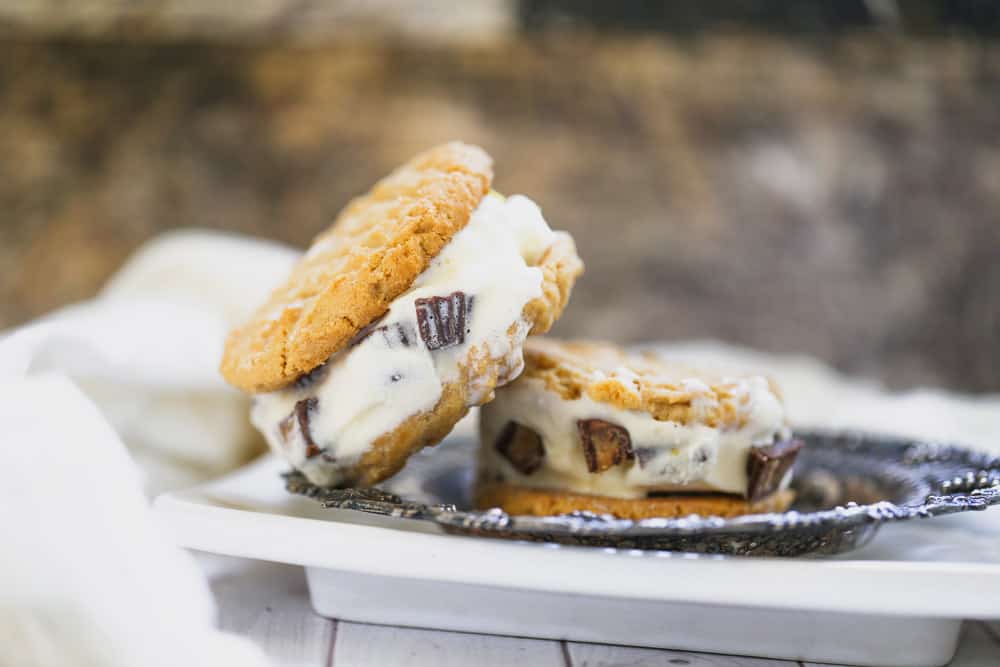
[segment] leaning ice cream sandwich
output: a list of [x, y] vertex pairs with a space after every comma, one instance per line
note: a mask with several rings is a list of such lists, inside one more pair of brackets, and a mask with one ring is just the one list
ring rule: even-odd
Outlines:
[[490, 401], [496, 388], [516, 378], [523, 368], [522, 348], [527, 334], [545, 332], [562, 311], [582, 267], [569, 234], [551, 231], [535, 204], [523, 196], [502, 197], [491, 190], [492, 160], [481, 148], [453, 142], [418, 155], [349, 204], [329, 229], [319, 236], [285, 282], [245, 325], [229, 334], [220, 371], [232, 385], [256, 395], [251, 419], [275, 451], [315, 484], [325, 486], [372, 485], [397, 472], [412, 453], [443, 438], [470, 407]]
[[520, 378], [497, 393], [497, 398], [481, 411], [481, 444], [476, 502], [480, 508], [499, 507], [511, 514], [554, 515], [585, 511], [631, 519], [694, 515], [730, 516], [787, 509], [794, 496], [789, 487], [791, 467], [802, 443], [791, 439], [780, 394], [766, 377], [711, 374], [673, 364], [655, 354], [629, 352], [608, 344], [531, 339], [525, 347], [525, 369]]

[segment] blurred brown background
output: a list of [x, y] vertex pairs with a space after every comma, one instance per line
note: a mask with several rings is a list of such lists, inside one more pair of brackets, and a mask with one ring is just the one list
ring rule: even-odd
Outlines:
[[973, 391], [1000, 391], [1000, 9], [990, 2], [621, 2], [334, 2], [255, 0], [242, 4], [184, 1], [50, 2], [0, 3], [0, 327], [17, 324], [59, 305], [90, 296], [136, 246], [164, 229], [206, 225], [306, 245], [347, 200], [415, 151], [454, 137], [481, 144], [495, 156], [498, 190], [527, 193], [541, 204], [551, 224], [574, 233], [589, 269], [556, 333], [631, 341], [712, 336], [777, 352], [803, 352], [898, 386], [933, 384]]

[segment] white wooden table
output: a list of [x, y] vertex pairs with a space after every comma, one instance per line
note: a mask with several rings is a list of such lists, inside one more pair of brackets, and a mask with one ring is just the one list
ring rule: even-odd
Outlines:
[[[315, 615], [310, 607], [303, 570], [298, 567], [217, 557], [204, 560], [217, 599], [222, 629], [246, 636], [258, 643], [271, 658], [275, 667], [376, 666], [493, 667], [510, 665], [551, 667], [640, 667], [684, 665], [694, 667], [810, 667], [811, 663], [734, 656], [459, 633], [372, 625], [326, 619]], [[960, 648], [950, 667], [1000, 667], [1000, 622], [969, 621], [964, 625]]]

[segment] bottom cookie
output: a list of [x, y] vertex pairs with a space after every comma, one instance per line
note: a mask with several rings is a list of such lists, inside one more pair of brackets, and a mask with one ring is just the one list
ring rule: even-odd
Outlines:
[[792, 490], [786, 489], [752, 502], [738, 496], [721, 494], [673, 494], [648, 498], [628, 499], [537, 489], [501, 483], [490, 483], [477, 486], [475, 501], [479, 509], [498, 507], [512, 515], [548, 516], [566, 514], [576, 511], [587, 511], [599, 514], [609, 514], [621, 519], [676, 518], [694, 514], [727, 518], [742, 515], [786, 511], [796, 496]]

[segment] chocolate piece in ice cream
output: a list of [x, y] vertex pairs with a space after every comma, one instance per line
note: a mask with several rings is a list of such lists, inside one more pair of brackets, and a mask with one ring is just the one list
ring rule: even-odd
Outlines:
[[522, 474], [529, 475], [540, 467], [545, 454], [545, 450], [541, 437], [533, 430], [516, 422], [511, 421], [502, 430], [495, 444], [497, 451], [513, 465]]
[[471, 297], [467, 297], [463, 292], [457, 291], [445, 297], [431, 297], [415, 299], [415, 305], [420, 335], [428, 350], [435, 350], [463, 344], [466, 333], [466, 315], [470, 308]]
[[378, 329], [381, 322], [385, 319], [385, 314], [359, 330], [348, 342], [347, 348], [353, 348], [365, 341]]
[[780, 485], [782, 480], [792, 465], [803, 444], [802, 440], [784, 440], [765, 447], [754, 447], [750, 449], [747, 465], [748, 483], [747, 498], [752, 501], [762, 498], [774, 492]]
[[630, 436], [627, 430], [623, 427], [601, 419], [583, 419], [576, 422], [588, 469], [592, 473], [604, 472], [611, 467], [634, 457]]
[[644, 447], [634, 448], [634, 455], [640, 467], [643, 468], [647, 467], [654, 458], [664, 450], [660, 448]]
[[395, 322], [378, 328], [378, 331], [383, 337], [389, 347], [392, 348], [399, 346], [406, 347], [416, 344], [416, 333], [413, 328], [411, 323]]
[[386, 325], [380, 325], [385, 318], [384, 316], [375, 322], [363, 328], [349, 343], [349, 347], [353, 348], [367, 340], [371, 336], [376, 333], [380, 334], [388, 347], [393, 348], [399, 346], [408, 347], [416, 343], [416, 333], [411, 323], [405, 322], [392, 322]]
[[318, 366], [308, 373], [297, 378], [294, 383], [295, 388], [301, 390], [307, 389], [323, 379], [326, 375], [329, 369], [328, 364], [325, 363], [319, 366]]
[[322, 453], [322, 449], [317, 445], [313, 439], [310, 427], [311, 412], [317, 408], [318, 400], [314, 397], [297, 401], [292, 412], [279, 423], [279, 431], [285, 443], [289, 442], [296, 426], [299, 430], [306, 445], [305, 454], [308, 459]]

